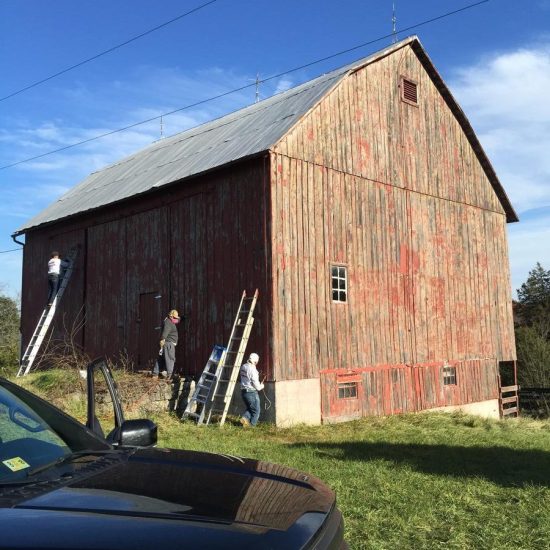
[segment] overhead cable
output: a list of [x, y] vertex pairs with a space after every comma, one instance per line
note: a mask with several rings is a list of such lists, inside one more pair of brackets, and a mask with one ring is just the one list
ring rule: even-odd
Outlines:
[[[385, 39], [393, 37], [394, 32], [388, 34], [316, 60], [284, 71], [265, 78], [222, 93], [196, 102], [120, 128], [47, 152], [6, 165], [0, 166], [0, 170], [6, 169], [60, 152], [130, 129], [191, 108], [210, 102], [257, 85], [257, 83], [264, 83], [280, 77], [312, 66], [364, 47]], [[422, 26], [478, 6], [491, 0], [482, 0], [475, 3], [404, 28], [396, 32], [400, 34]]]
[[90, 62], [127, 45], [162, 28], [167, 26], [206, 7], [218, 1], [219, 0], [211, 0], [201, 5], [196, 7], [191, 10], [142, 33], [108, 49], [82, 61], [64, 69], [50, 76], [35, 82], [25, 87], [15, 91], [5, 96], [0, 98], [0, 101], [3, 101], [55, 78], [72, 70]]

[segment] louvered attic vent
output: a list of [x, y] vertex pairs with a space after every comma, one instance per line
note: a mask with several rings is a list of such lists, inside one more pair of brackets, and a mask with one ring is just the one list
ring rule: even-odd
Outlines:
[[418, 88], [417, 84], [413, 81], [402, 77], [402, 84], [401, 88], [402, 92], [402, 99], [406, 102], [414, 105], [418, 105]]

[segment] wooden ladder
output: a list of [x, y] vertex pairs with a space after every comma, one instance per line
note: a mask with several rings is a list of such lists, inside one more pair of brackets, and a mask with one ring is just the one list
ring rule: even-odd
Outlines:
[[502, 418], [513, 415], [518, 418], [519, 414], [519, 393], [520, 386], [518, 385], [502, 386], [500, 376], [498, 376], [499, 388], [499, 401], [500, 417]]

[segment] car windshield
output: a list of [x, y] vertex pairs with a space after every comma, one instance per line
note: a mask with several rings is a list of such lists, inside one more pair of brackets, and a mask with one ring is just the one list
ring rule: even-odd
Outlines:
[[71, 450], [67, 445], [50, 427], [47, 423], [22, 401], [5, 388], [0, 385], [0, 484], [17, 480], [26, 477], [28, 472], [71, 454]]

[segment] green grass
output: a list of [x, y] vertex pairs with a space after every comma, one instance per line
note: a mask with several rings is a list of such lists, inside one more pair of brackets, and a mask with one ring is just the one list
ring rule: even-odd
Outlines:
[[159, 445], [246, 456], [284, 464], [317, 475], [335, 490], [346, 524], [346, 539], [352, 549], [519, 549], [550, 549], [550, 422], [523, 420], [491, 421], [463, 415], [425, 414], [366, 419], [349, 423], [316, 427], [302, 426], [281, 430], [268, 425], [248, 430], [235, 425], [198, 427], [163, 414], [155, 418], [159, 426]]
[[[440, 413], [368, 418], [355, 422], [314, 427], [302, 426], [284, 429], [266, 425], [246, 430], [236, 425], [198, 427], [191, 423], [183, 423], [173, 416], [161, 414], [153, 418], [159, 424], [159, 445], [244, 456], [284, 464], [316, 475], [335, 490], [346, 524], [346, 539], [352, 549], [550, 549], [550, 421], [519, 419], [496, 421], [463, 415]], [[85, 415], [85, 397], [79, 390], [83, 385], [76, 372], [50, 371], [31, 375], [19, 381], [82, 420]], [[136, 417], [135, 410], [128, 417]]]

